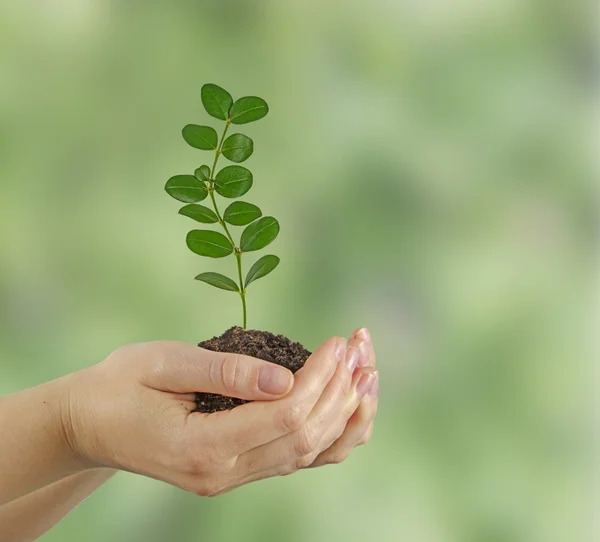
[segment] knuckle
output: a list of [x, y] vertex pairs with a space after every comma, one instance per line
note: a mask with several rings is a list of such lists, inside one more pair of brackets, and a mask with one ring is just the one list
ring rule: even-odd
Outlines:
[[160, 376], [163, 372], [165, 363], [164, 356], [162, 356], [160, 350], [151, 348], [153, 343], [134, 343], [121, 346], [115, 350], [107, 357], [105, 361], [112, 362], [121, 363], [125, 360], [130, 360], [135, 363], [144, 362], [151, 373], [156, 373]]
[[283, 433], [289, 433], [297, 431], [302, 428], [307, 419], [307, 415], [298, 403], [294, 403], [280, 411], [279, 418], [279, 427]]
[[336, 398], [345, 397], [347, 392], [347, 388], [349, 388], [351, 381], [352, 375], [345, 369], [338, 374], [334, 375], [335, 381], [335, 394]]
[[143, 348], [145, 343], [133, 343], [120, 346], [109, 355], [107, 359], [117, 358], [117, 359], [122, 357], [125, 358], [131, 357], [134, 355], [138, 355]]
[[225, 388], [228, 392], [235, 392], [240, 391], [243, 387], [243, 382], [245, 372], [239, 354], [232, 354], [228, 353], [223, 356], [216, 356], [212, 361], [209, 368], [209, 380], [215, 389]]
[[173, 357], [182, 357], [181, 347], [181, 343], [174, 341], [153, 341], [151, 342], [139, 343], [137, 346], [139, 353], [144, 356], [149, 356], [158, 361], [164, 361]]
[[334, 454], [328, 459], [327, 463], [330, 464], [339, 464], [343, 462], [347, 459], [349, 455], [349, 451], [345, 451], [343, 452], [339, 452]]
[[193, 493], [198, 496], [205, 497], [212, 497], [217, 495], [221, 491], [221, 487], [215, 483], [205, 480], [196, 484], [194, 488]]
[[372, 436], [373, 432], [373, 425], [371, 425], [363, 436], [358, 442], [357, 445], [363, 445], [367, 443], [368, 443]]
[[126, 354], [129, 359], [134, 359], [143, 364], [145, 371], [147, 371], [153, 376], [159, 378], [163, 378], [168, 371], [170, 366], [184, 362], [186, 358], [185, 349], [188, 345], [175, 341], [154, 341], [152, 342], [138, 343], [121, 347]]
[[323, 449], [326, 450], [328, 449], [336, 443], [341, 436], [341, 434], [335, 433], [327, 437], [323, 446]]
[[296, 464], [293, 464], [289, 465], [284, 465], [279, 468], [278, 473], [279, 476], [288, 476], [296, 472], [297, 472], [298, 468]]
[[305, 469], [311, 466], [315, 461], [317, 459], [318, 453], [313, 452], [302, 457], [296, 460], [296, 468], [297, 470], [301, 469]]
[[302, 429], [298, 431], [298, 435], [295, 444], [295, 451], [298, 456], [305, 456], [311, 454], [316, 451], [320, 441], [320, 435], [309, 425], [305, 425]]
[[218, 371], [214, 370], [217, 374], [214, 377], [222, 383], [226, 390], [233, 391], [239, 391], [241, 380], [241, 369], [239, 356], [236, 354], [226, 354], [221, 360], [216, 362], [218, 366]]
[[297, 470], [304, 469], [310, 466], [313, 462], [310, 456], [308, 455], [300, 458], [296, 460], [296, 465], [295, 465]]
[[339, 423], [334, 432], [333, 431], [332, 443], [335, 442], [342, 437], [346, 429], [346, 423]]
[[234, 392], [242, 390], [243, 374], [243, 369], [240, 360], [239, 355], [235, 354], [227, 354], [224, 358], [221, 365], [221, 379], [227, 390]]
[[346, 423], [354, 416], [357, 411], [359, 404], [353, 400], [349, 400], [345, 404], [341, 414], [341, 418], [345, 420]]

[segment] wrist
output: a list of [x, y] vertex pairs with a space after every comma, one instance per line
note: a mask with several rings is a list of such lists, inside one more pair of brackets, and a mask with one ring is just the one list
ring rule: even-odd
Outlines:
[[84, 395], [90, 391], [88, 383], [88, 369], [65, 376], [61, 380], [61, 390], [57, 416], [60, 432], [66, 452], [79, 470], [98, 469], [105, 469], [93, 459], [90, 450], [91, 424], [86, 421], [86, 410]]
[[0, 504], [13, 500], [47, 485], [77, 473], [84, 471], [87, 467], [73, 451], [68, 434], [68, 426], [65, 422], [65, 399], [68, 395], [70, 377], [64, 377], [0, 399], [0, 426], [4, 432], [0, 444]]

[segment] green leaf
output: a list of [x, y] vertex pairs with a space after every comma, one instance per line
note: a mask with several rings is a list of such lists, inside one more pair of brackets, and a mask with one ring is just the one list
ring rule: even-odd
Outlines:
[[256, 206], [252, 204], [240, 201], [236, 201], [227, 207], [223, 215], [223, 219], [230, 224], [240, 226], [249, 224], [258, 218], [262, 216], [262, 211]]
[[220, 233], [208, 230], [192, 230], [187, 234], [186, 243], [189, 249], [193, 252], [200, 255], [215, 258], [219, 258], [227, 256], [233, 252], [233, 247], [227, 237]]
[[261, 119], [268, 113], [269, 109], [266, 101], [261, 98], [249, 96], [251, 97], [243, 97], [237, 100], [232, 106], [229, 112], [229, 117], [232, 123], [237, 124], [243, 124], [255, 121]]
[[201, 166], [195, 170], [194, 174], [197, 179], [201, 181], [208, 182], [210, 182], [210, 170], [209, 166], [205, 165]]
[[255, 262], [248, 272], [245, 282], [245, 288], [252, 282], [267, 275], [277, 267], [280, 261], [279, 257], [272, 255], [265, 255]]
[[206, 272], [202, 273], [195, 277], [195, 280], [199, 280], [216, 287], [224, 290], [233, 291], [239, 292], [239, 287], [233, 280], [228, 277], [218, 273], [212, 272]]
[[211, 127], [188, 124], [183, 128], [182, 133], [184, 140], [192, 147], [203, 150], [212, 150], [217, 148], [218, 140], [217, 132]]
[[253, 177], [251, 172], [246, 168], [239, 166], [227, 166], [218, 172], [215, 179], [215, 189], [222, 197], [233, 198], [240, 197], [249, 191], [253, 182]]
[[236, 133], [228, 137], [224, 142], [222, 148], [222, 154], [228, 159], [237, 163], [241, 163], [251, 156], [253, 152], [253, 143], [252, 139], [240, 133]]
[[233, 98], [226, 90], [214, 84], [205, 84], [201, 89], [201, 99], [204, 106], [209, 115], [221, 120], [227, 120], [229, 111], [233, 103]]
[[202, 205], [191, 204], [183, 207], [179, 210], [179, 214], [189, 217], [199, 222], [204, 223], [214, 223], [218, 222], [218, 218], [216, 214], [209, 208]]
[[273, 217], [263, 217], [249, 225], [243, 232], [241, 238], [240, 247], [243, 252], [248, 252], [262, 249], [273, 241], [277, 236], [280, 230], [279, 222]]
[[190, 203], [195, 203], [203, 200], [207, 197], [208, 193], [206, 186], [191, 175], [177, 175], [170, 178], [165, 185], [165, 189], [169, 195], [181, 202]]

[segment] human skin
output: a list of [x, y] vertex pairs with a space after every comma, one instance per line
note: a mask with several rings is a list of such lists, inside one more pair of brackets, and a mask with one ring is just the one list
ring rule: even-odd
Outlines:
[[[377, 400], [378, 375], [374, 368], [375, 356], [367, 330], [355, 331], [348, 344], [337, 336], [323, 343], [296, 375], [270, 363], [240, 355], [209, 352], [192, 345], [168, 341], [131, 345], [121, 348], [98, 365], [26, 391], [0, 399], [0, 427], [5, 437], [0, 445], [0, 531], [26, 532], [21, 538], [14, 536], [10, 540], [32, 540], [50, 527], [120, 468], [155, 478], [203, 496], [217, 495], [254, 480], [291, 473], [301, 468], [341, 462], [354, 446], [366, 442], [371, 435]], [[254, 401], [232, 410], [210, 414], [193, 412], [195, 390], [229, 395]]]
[[117, 470], [104, 468], [93, 469], [73, 475], [35, 491], [0, 507], [0, 531], [3, 540], [14, 542], [33, 542], [55, 525], [79, 504], [115, 474]]

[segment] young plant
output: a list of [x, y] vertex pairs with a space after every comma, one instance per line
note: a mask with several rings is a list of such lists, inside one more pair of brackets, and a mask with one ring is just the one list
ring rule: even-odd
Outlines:
[[[245, 124], [262, 119], [268, 112], [268, 105], [262, 98], [250, 96], [240, 98], [234, 102], [232, 96], [222, 88], [213, 84], [205, 84], [201, 90], [201, 100], [208, 114], [226, 123], [220, 138], [213, 127], [188, 124], [182, 130], [183, 139], [193, 148], [215, 152], [212, 168], [204, 164], [196, 169], [193, 175], [175, 175], [167, 181], [165, 189], [170, 196], [187, 204], [179, 210], [180, 214], [206, 224], [219, 223], [225, 234], [210, 230], [196, 229], [187, 233], [186, 242], [190, 250], [201, 256], [219, 258], [234, 255], [237, 262], [238, 282], [217, 272], [204, 272], [194, 278], [224, 290], [237, 292], [241, 297], [243, 317], [243, 329], [247, 328], [246, 291], [252, 282], [267, 275], [276, 268], [280, 260], [276, 255], [266, 255], [257, 260], [249, 270], [244, 281], [242, 271], [242, 256], [246, 253], [263, 249], [277, 237], [280, 227], [277, 220], [270, 216], [263, 217], [261, 209], [255, 205], [242, 201], [232, 202], [221, 215], [214, 193], [226, 198], [237, 198], [246, 194], [253, 185], [253, 174], [247, 169], [238, 165], [228, 165], [216, 172], [218, 161], [221, 155], [232, 162], [242, 163], [252, 155], [254, 147], [252, 139], [242, 133], [235, 133], [226, 138], [230, 126]], [[228, 226], [246, 226], [242, 232], [239, 243], [235, 242]], [[198, 203], [210, 196], [212, 209]]]

